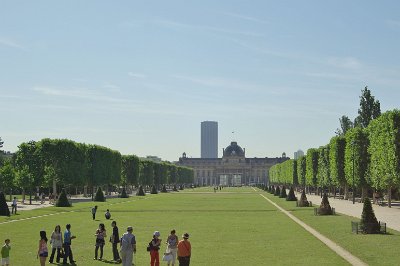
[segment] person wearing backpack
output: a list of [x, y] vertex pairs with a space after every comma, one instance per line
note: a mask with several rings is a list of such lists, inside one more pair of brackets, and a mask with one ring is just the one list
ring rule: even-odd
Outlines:
[[132, 234], [133, 229], [132, 225], [127, 227], [127, 232], [123, 234], [120, 240], [120, 250], [122, 262], [122, 266], [132, 266], [133, 256], [134, 253], [136, 253], [136, 242], [135, 235]]
[[159, 251], [161, 243], [160, 234], [160, 232], [159, 231], [155, 231], [153, 234], [153, 238], [150, 242], [149, 244], [150, 250], [150, 256], [151, 260], [150, 265], [153, 266], [158, 266], [160, 265], [159, 258]]

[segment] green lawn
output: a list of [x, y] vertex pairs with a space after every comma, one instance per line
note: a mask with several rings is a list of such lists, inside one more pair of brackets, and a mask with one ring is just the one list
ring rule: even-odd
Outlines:
[[[149, 265], [149, 255], [146, 251], [147, 244], [151, 239], [154, 230], [159, 230], [164, 240], [171, 229], [176, 229], [179, 236], [185, 232], [189, 232], [192, 245], [192, 265], [349, 265], [344, 260], [270, 204], [251, 188], [246, 188], [226, 188], [221, 191], [231, 193], [201, 193], [205, 192], [214, 192], [212, 188], [187, 189], [181, 192], [109, 200], [107, 203], [96, 203], [99, 207], [97, 221], [92, 221], [90, 209], [94, 204], [90, 202], [74, 204], [73, 208], [59, 208], [51, 207], [37, 210], [21, 212], [16, 216], [11, 216], [11, 220], [16, 219], [33, 218], [14, 222], [0, 224], [0, 239], [10, 238], [12, 246], [11, 255], [11, 265], [39, 265], [36, 256], [39, 235], [39, 231], [44, 229], [50, 235], [56, 224], [61, 224], [64, 229], [67, 222], [72, 225], [72, 233], [78, 237], [73, 242], [72, 248], [77, 265], [84, 266], [109, 264], [101, 261], [93, 261], [95, 240], [94, 233], [100, 222], [105, 222], [109, 234], [111, 230], [110, 221], [105, 221], [103, 214], [105, 209], [109, 208], [122, 233], [128, 225], [134, 226], [134, 233], [137, 238], [137, 248], [136, 265]], [[314, 222], [323, 229], [328, 227], [326, 217], [310, 217], [310, 224]], [[112, 259], [111, 245], [106, 243], [104, 259]], [[295, 211], [304, 219], [312, 209]], [[10, 218], [0, 217], [0, 223], [10, 221]], [[365, 236], [347, 236], [354, 241]], [[287, 202], [278, 202], [284, 206]], [[399, 236], [394, 234], [390, 238]]]
[[[360, 219], [340, 214], [333, 216], [314, 216], [313, 207], [309, 208], [303, 208], [295, 207], [295, 202], [289, 202], [268, 193], [262, 193], [280, 206], [287, 210], [289, 210], [297, 217], [315, 229], [370, 265], [399, 265], [400, 255], [397, 249], [400, 245], [400, 232], [394, 230], [388, 229], [388, 234], [384, 235], [377, 234], [373, 235], [355, 234], [351, 233], [351, 221], [356, 221]], [[312, 203], [318, 206], [319, 202], [317, 203]]]

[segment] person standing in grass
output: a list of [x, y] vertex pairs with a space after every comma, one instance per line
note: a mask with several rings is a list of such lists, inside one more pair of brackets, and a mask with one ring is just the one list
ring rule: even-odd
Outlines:
[[63, 264], [67, 264], [67, 259], [69, 258], [70, 263], [72, 264], [76, 261], [73, 260], [73, 254], [71, 248], [71, 240], [77, 237], [73, 236], [70, 230], [71, 226], [72, 225], [68, 224], [66, 225], [66, 229], [64, 233], [64, 253]]
[[117, 245], [118, 245], [119, 241], [120, 243], [118, 227], [117, 226], [116, 221], [113, 221], [111, 225], [113, 229], [113, 232], [111, 237], [110, 238], [110, 242], [112, 243], [113, 259], [114, 261], [119, 262], [120, 262], [120, 258]]
[[190, 262], [191, 252], [191, 244], [189, 240], [189, 235], [190, 234], [186, 233], [182, 236], [183, 238], [183, 240], [179, 241], [178, 246], [178, 255], [179, 265], [182, 266], [189, 266]]
[[10, 239], [6, 239], [4, 244], [1, 250], [1, 265], [8, 266], [9, 266], [10, 262], [9, 253], [11, 248], [10, 243]]
[[91, 210], [93, 220], [95, 220], [97, 210], [98, 206], [96, 206], [98, 205], [94, 206]]
[[155, 231], [153, 234], [153, 238], [149, 244], [150, 248], [150, 254], [151, 260], [150, 265], [153, 266], [159, 266], [159, 251], [161, 243], [161, 239], [159, 239], [160, 235], [160, 233], [159, 231]]
[[170, 260], [168, 263], [168, 265], [172, 264], [172, 266], [174, 266], [176, 261], [177, 254], [177, 250], [178, 238], [176, 235], [176, 231], [174, 229], [172, 230], [171, 230], [170, 234], [167, 239], [166, 243], [167, 245], [167, 249], [166, 253], [171, 253], [173, 258], [171, 262]]
[[51, 263], [53, 263], [55, 252], [56, 250], [57, 252], [56, 262], [58, 263], [60, 262], [61, 252], [63, 240], [62, 236], [61, 229], [60, 225], [56, 225], [56, 226], [53, 232], [52, 233], [50, 240], [50, 244], [52, 245], [52, 252], [49, 261]]
[[40, 231], [40, 237], [39, 244], [38, 248], [37, 257], [40, 258], [40, 264], [41, 266], [45, 266], [45, 263], [48, 256], [48, 252], [47, 243], [48, 240], [46, 236], [46, 232], [44, 231]]
[[99, 228], [97, 229], [95, 234], [96, 238], [95, 251], [95, 255], [94, 260], [97, 260], [98, 256], [98, 250], [100, 247], [100, 255], [99, 260], [102, 260], [103, 254], [103, 248], [105, 244], [106, 231], [105, 226], [103, 223], [99, 223]]
[[132, 226], [128, 226], [127, 231], [127, 232], [123, 234], [120, 240], [122, 266], [132, 266], [133, 256], [134, 253], [136, 253], [136, 242], [135, 235], [132, 234], [133, 229]]

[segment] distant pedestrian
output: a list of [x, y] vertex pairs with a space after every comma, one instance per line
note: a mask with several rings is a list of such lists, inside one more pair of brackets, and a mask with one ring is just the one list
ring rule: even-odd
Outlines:
[[17, 199], [15, 196], [12, 202], [12, 212], [11, 213], [17, 214]]
[[111, 217], [111, 213], [110, 215], [109, 209], [107, 209], [105, 215], [105, 217], [108, 221]]
[[189, 266], [190, 262], [191, 252], [191, 244], [189, 240], [189, 235], [190, 234], [186, 233], [182, 236], [183, 238], [183, 240], [179, 241], [178, 246], [178, 255], [179, 265], [182, 266]]
[[4, 244], [1, 250], [1, 265], [8, 266], [10, 265], [10, 261], [9, 254], [11, 248], [10, 243], [10, 239], [6, 239]]
[[150, 259], [151, 257], [150, 265], [153, 266], [159, 266], [160, 262], [159, 261], [159, 251], [161, 243], [160, 235], [160, 231], [156, 231], [153, 233], [153, 237], [149, 244], [150, 250]]
[[52, 247], [52, 251], [51, 254], [49, 261], [51, 263], [53, 263], [54, 259], [55, 252], [57, 251], [56, 262], [58, 263], [60, 262], [61, 254], [63, 239], [60, 225], [56, 225], [56, 226], [53, 232], [52, 233], [50, 240], [50, 243]]
[[94, 206], [91, 210], [93, 220], [95, 220], [97, 209], [98, 207], [96, 206], [98, 205]]
[[41, 196], [41, 204], [44, 204], [45, 202], [45, 197], [46, 197], [44, 193], [42, 191]]
[[95, 251], [95, 255], [94, 260], [97, 260], [98, 256], [98, 250], [100, 247], [100, 255], [99, 260], [102, 260], [103, 254], [103, 248], [105, 244], [106, 232], [105, 226], [103, 223], [99, 223], [99, 228], [97, 229], [95, 234], [96, 238]]
[[72, 225], [68, 224], [66, 225], [66, 229], [64, 233], [64, 253], [63, 264], [67, 264], [67, 260], [69, 257], [70, 264], [74, 264], [73, 255], [71, 248], [72, 239], [73, 239], [77, 237], [73, 235], [72, 234], [70, 230], [71, 226]]
[[170, 234], [167, 239], [166, 244], [167, 244], [167, 248], [166, 253], [171, 253], [172, 255], [172, 260], [168, 262], [168, 266], [171, 263], [172, 266], [174, 266], [176, 261], [177, 253], [178, 238], [176, 234], [176, 232], [173, 228], [173, 230], [171, 230]]
[[119, 262], [121, 261], [119, 254], [117, 245], [118, 245], [119, 241], [120, 243], [119, 233], [116, 221], [113, 221], [111, 225], [113, 229], [113, 232], [110, 238], [110, 242], [112, 243], [113, 259], [114, 261]]
[[132, 226], [128, 226], [127, 231], [128, 232], [124, 233], [120, 240], [122, 266], [132, 266], [133, 256], [134, 253], [136, 253], [136, 242], [135, 235], [132, 234], [133, 229]]
[[40, 236], [39, 245], [38, 249], [37, 256], [40, 260], [40, 264], [41, 266], [45, 266], [45, 263], [48, 256], [48, 252], [47, 243], [48, 240], [46, 236], [46, 232], [44, 231], [40, 231]]

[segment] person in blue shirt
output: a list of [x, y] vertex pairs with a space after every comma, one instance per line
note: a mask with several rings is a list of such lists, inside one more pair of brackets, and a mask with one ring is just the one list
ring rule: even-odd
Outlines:
[[74, 264], [76, 262], [73, 260], [73, 256], [71, 248], [71, 240], [77, 237], [73, 236], [70, 230], [71, 226], [72, 225], [68, 224], [66, 225], [66, 229], [64, 233], [64, 253], [63, 264], [67, 264], [67, 260], [69, 257], [70, 264]]

